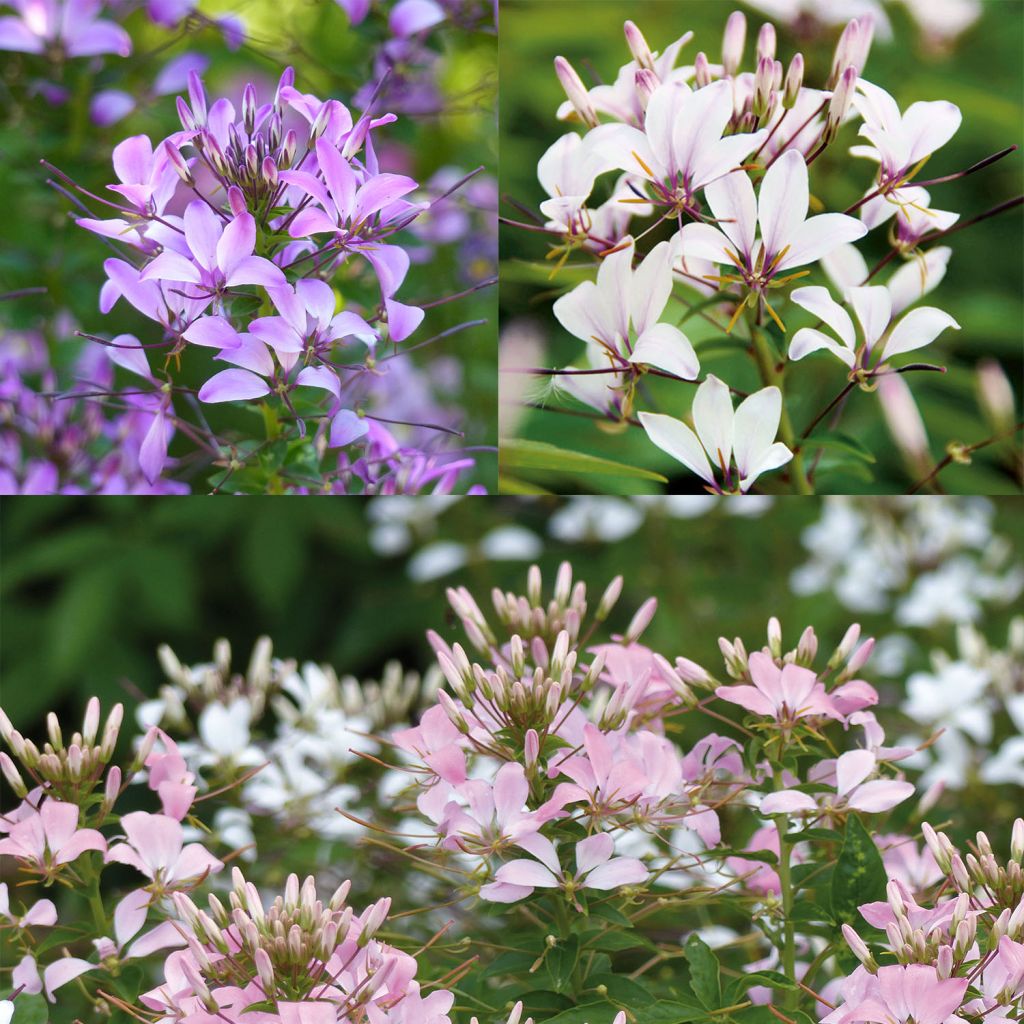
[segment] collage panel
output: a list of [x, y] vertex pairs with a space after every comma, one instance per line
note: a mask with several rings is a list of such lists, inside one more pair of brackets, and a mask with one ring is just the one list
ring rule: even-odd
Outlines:
[[11, 0], [0, 4], [0, 187], [9, 200], [0, 228], [0, 493], [342, 495], [488, 492], [496, 487], [497, 37], [494, 3], [484, 0]]
[[213, 504], [157, 498], [13, 497], [0, 504], [4, 556], [0, 661], [0, 1019], [7, 1024], [577, 1024], [960, 1024], [1018, 1024], [1024, 999], [1024, 816], [1024, 523], [1014, 498], [703, 496], [543, 498], [392, 495], [345, 502]]
[[1023, 481], [1019, 413], [1022, 370], [1021, 98], [1024, 9], [1019, 3], [655, 2], [508, 0], [501, 5], [501, 474], [504, 493], [920, 493], [1017, 494]]

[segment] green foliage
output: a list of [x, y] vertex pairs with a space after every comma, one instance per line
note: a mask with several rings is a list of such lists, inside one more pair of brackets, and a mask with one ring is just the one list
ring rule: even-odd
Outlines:
[[848, 819], [843, 844], [832, 874], [831, 901], [832, 914], [838, 923], [853, 924], [861, 920], [857, 909], [861, 904], [885, 900], [887, 874], [878, 849], [872, 838], [857, 815], [851, 813]]

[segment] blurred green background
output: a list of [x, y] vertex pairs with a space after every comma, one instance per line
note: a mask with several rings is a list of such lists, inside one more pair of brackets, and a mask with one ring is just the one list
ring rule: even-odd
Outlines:
[[[107, 337], [129, 331], [147, 343], [158, 339], [154, 325], [122, 300], [106, 317], [98, 311], [99, 290], [105, 279], [102, 263], [112, 255], [101, 238], [78, 227], [68, 214], [85, 215], [45, 184], [48, 173], [39, 163], [45, 158], [92, 192], [107, 197], [106, 184], [115, 181], [110, 152], [124, 137], [147, 133], [155, 142], [180, 129], [173, 95], [151, 98], [147, 94], [160, 68], [184, 51], [205, 53], [211, 64], [203, 76], [209, 101], [224, 94], [238, 107], [245, 82], [256, 82], [259, 102], [270, 101], [284, 67], [295, 67], [297, 89], [325, 98], [338, 98], [357, 111], [351, 97], [370, 77], [375, 47], [387, 38], [386, 10], [351, 28], [344, 10], [330, 0], [203, 0], [198, 10], [207, 17], [234, 12], [244, 18], [250, 39], [239, 51], [228, 51], [219, 31], [192, 23], [172, 32], [151, 24], [140, 8], [121, 20], [135, 41], [130, 58], [107, 57], [99, 71], [88, 61], [70, 60], [57, 72], [36, 56], [0, 52], [0, 195], [7, 197], [0, 227], [0, 293], [44, 285], [48, 292], [0, 304], [0, 328], [35, 329], [45, 334], [63, 386], [68, 386], [82, 342], [71, 334], [74, 328]], [[480, 165], [492, 177], [497, 175], [496, 104], [496, 38], [493, 31], [441, 27], [430, 38], [442, 61], [441, 85], [447, 108], [439, 115], [402, 115], [374, 138], [386, 168], [406, 171], [424, 183], [440, 168], [456, 166], [466, 173]], [[410, 356], [418, 365], [445, 355], [458, 359], [463, 369], [462, 393], [441, 396], [467, 408], [466, 444], [492, 446], [496, 443], [495, 398], [496, 295], [493, 287], [431, 309], [409, 346], [469, 320], [487, 320], [485, 325], [457, 333]], [[413, 266], [398, 296], [405, 302], [428, 302], [459, 292], [495, 271], [477, 265], [450, 244], [424, 263]], [[89, 121], [88, 98], [101, 89], [127, 90], [139, 100], [136, 110], [119, 123], [104, 128]], [[223, 406], [203, 408], [215, 432], [227, 427], [263, 431], [251, 414]], [[69, 103], [54, 107], [33, 92], [35, 79], [45, 73], [73, 91]], [[209, 375], [210, 353], [185, 361], [183, 383], [198, 387]], [[495, 456], [483, 451], [473, 481], [492, 488], [496, 477]], [[173, 456], [191, 448], [180, 435], [170, 449]]]
[[[158, 643], [169, 643], [185, 664], [209, 660], [215, 638], [228, 637], [237, 663], [245, 664], [253, 641], [264, 632], [273, 638], [277, 655], [332, 664], [338, 672], [374, 677], [390, 657], [422, 670], [432, 659], [423, 633], [431, 627], [450, 639], [462, 639], [445, 602], [445, 587], [466, 584], [486, 611], [492, 586], [522, 591], [527, 562], [488, 560], [480, 543], [495, 527], [523, 526], [545, 541], [540, 563], [550, 586], [558, 563], [568, 557], [596, 600], [614, 574], [625, 575], [625, 591], [610, 625], [621, 632], [636, 607], [653, 592], [662, 604], [645, 640], [655, 649], [715, 665], [719, 635], [740, 636], [759, 647], [769, 615], [777, 615], [793, 643], [805, 625], [815, 624], [825, 649], [839, 640], [850, 621], [859, 620], [869, 634], [884, 636], [898, 629], [887, 615], [854, 615], [829, 593], [796, 598], [789, 589], [790, 572], [808, 560], [799, 533], [821, 515], [822, 499], [782, 498], [757, 520], [726, 513], [727, 501], [697, 519], [675, 519], [652, 513], [639, 531], [616, 543], [564, 543], [548, 535], [548, 518], [565, 504], [561, 499], [467, 498], [450, 505], [436, 521], [427, 498], [401, 508], [415, 538], [413, 548], [383, 557], [369, 546], [375, 519], [398, 499], [278, 502], [263, 497], [241, 504], [141, 498], [19, 498], [0, 502], [0, 673], [3, 706], [16, 725], [35, 735], [47, 710], [78, 714], [90, 694], [125, 700], [125, 679], [150, 695], [163, 680], [154, 655]], [[410, 551], [438, 540], [466, 545], [467, 566], [431, 582], [412, 582], [406, 570]], [[1013, 500], [999, 500], [994, 530], [1009, 537], [1018, 561], [1024, 549], [1024, 520]], [[1005, 640], [1009, 609], [988, 614], [983, 631], [998, 644]], [[917, 635], [924, 645], [955, 646], [950, 627]]]
[[[555, 54], [569, 58], [588, 84], [611, 80], [629, 57], [621, 29], [624, 19], [634, 19], [657, 51], [691, 28], [696, 37], [683, 49], [679, 64], [691, 63], [699, 49], [719, 61], [724, 20], [733, 9], [742, 8], [748, 19], [745, 69], [749, 69], [757, 29], [768, 17], [735, 1], [505, 0], [501, 6], [501, 193], [535, 209], [546, 196], [536, 180], [536, 162], [550, 144], [574, 126], [556, 121], [555, 110], [564, 97], [551, 65]], [[946, 280], [922, 302], [948, 311], [963, 326], [905, 361], [942, 362], [950, 372], [907, 376], [927, 426], [933, 458], [940, 459], [949, 441], [975, 442], [992, 435], [976, 401], [974, 368], [980, 357], [998, 358], [1020, 396], [1024, 310], [1022, 303], [1022, 221], [1020, 208], [951, 236], [952, 255]], [[917, 100], [949, 99], [963, 110], [962, 128], [928, 163], [921, 180], [961, 170], [992, 153], [1022, 141], [1024, 85], [1020, 57], [1024, 49], [1024, 6], [1015, 0], [985, 0], [980, 19], [953, 44], [941, 50], [927, 44], [903, 4], [885, 3], [895, 39], [873, 43], [864, 77], [890, 91], [902, 108]], [[565, 270], [552, 280], [544, 235], [503, 225], [500, 301], [503, 328], [515, 321], [519, 336], [534, 334], [542, 352], [525, 360], [532, 365], [562, 366], [581, 357], [583, 344], [567, 334], [551, 316], [551, 301], [594, 273], [593, 269]], [[616, 433], [599, 431], [587, 419], [548, 411], [526, 412], [516, 434], [672, 475], [669, 491], [700, 490], [700, 481], [650, 444], [638, 427]], [[853, 393], [840, 426], [876, 456], [877, 462], [831, 466], [827, 455], [819, 468], [818, 481], [822, 493], [900, 493], [912, 482], [886, 429], [876, 395]], [[930, 189], [934, 206], [959, 212], [964, 220], [1024, 191], [1024, 155], [1018, 152], [973, 176]], [[857, 131], [853, 123], [815, 165], [811, 183], [831, 209], [843, 209], [862, 195], [871, 179], [870, 162], [845, 157]], [[1020, 436], [977, 453], [971, 466], [950, 465], [938, 479], [952, 493], [1020, 493], [1011, 471]], [[845, 381], [841, 366], [825, 355], [795, 364], [786, 374], [798, 433], [837, 392]], [[701, 339], [716, 334], [711, 326], [693, 317], [685, 325], [705, 368], [745, 391], [758, 383], [752, 361], [727, 345], [702, 348]], [[801, 38], [779, 25], [778, 56], [785, 62], [798, 50], [805, 54], [807, 84], [820, 86], [827, 75], [839, 27]], [[654, 492], [660, 485], [634, 479], [592, 476], [585, 481], [538, 474], [536, 484], [564, 493], [597, 489], [621, 493]], [[689, 410], [693, 387], [655, 380], [652, 393], [661, 411], [681, 416]], [[884, 229], [858, 245], [871, 267], [886, 251]], [[502, 216], [524, 221], [522, 214], [505, 201]], [[503, 395], [522, 382], [506, 374], [502, 380]], [[770, 475], [758, 482], [768, 491], [782, 486]], [[784, 321], [800, 312], [791, 306], [781, 309]], [[648, 246], [661, 238], [661, 229], [648, 236]], [[506, 348], [504, 358], [524, 361]], [[811, 282], [827, 283], [819, 270]]]

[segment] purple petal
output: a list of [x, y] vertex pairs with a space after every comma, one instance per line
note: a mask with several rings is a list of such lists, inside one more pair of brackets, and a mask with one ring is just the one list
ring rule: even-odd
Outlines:
[[340, 382], [335, 371], [325, 366], [309, 367], [301, 370], [296, 379], [296, 384], [300, 386], [308, 386], [320, 388], [330, 392], [340, 401]]
[[147, 358], [139, 340], [132, 335], [124, 334], [114, 338], [112, 345], [106, 349], [108, 356], [112, 362], [147, 379], [151, 377], [150, 369]]
[[313, 234], [329, 232], [334, 233], [338, 231], [338, 226], [321, 209], [307, 208], [298, 213], [289, 226], [289, 235], [294, 238], [302, 238]]
[[389, 29], [392, 34], [399, 37], [406, 37], [428, 29], [445, 20], [445, 11], [433, 0], [401, 0], [392, 10], [389, 19]]
[[217, 246], [224, 229], [222, 220], [201, 200], [194, 200], [187, 208], [184, 215], [185, 236], [190, 250], [201, 267], [212, 272], [217, 267]]
[[158, 479], [166, 462], [168, 446], [172, 429], [162, 410], [155, 415], [140, 448], [139, 455], [139, 466], [148, 482], [152, 485]]
[[274, 362], [266, 345], [259, 339], [249, 334], [239, 335], [239, 345], [222, 351], [216, 358], [222, 360], [264, 376], [270, 376], [274, 371]]
[[132, 94], [119, 90], [102, 90], [94, 95], [90, 102], [90, 117], [93, 123], [102, 126], [112, 125], [127, 116], [136, 107], [136, 102]]
[[402, 303], [390, 298], [385, 298], [385, 304], [388, 320], [389, 336], [392, 341], [402, 341], [409, 337], [419, 326], [423, 321], [425, 314], [423, 309]]
[[247, 256], [238, 261], [226, 278], [226, 285], [233, 286], [244, 284], [261, 285], [265, 287], [280, 287], [287, 283], [283, 273], [279, 268], [268, 260], [261, 257]]
[[[182, 92], [187, 88], [189, 73], [193, 71], [201, 75], [209, 66], [209, 58], [205, 55], [193, 52], [187, 52], [175, 58], [166, 64], [154, 80], [153, 91], [156, 95], [167, 95]], [[184, 8], [186, 13], [194, 4], [194, 0], [174, 0], [174, 6]], [[154, 2], [150, 2], [150, 16], [154, 17], [153, 12]], [[175, 23], [181, 18], [176, 18], [171, 24]]]
[[51, 1002], [55, 1001], [52, 995], [54, 990], [71, 981], [88, 971], [96, 969], [97, 966], [79, 958], [65, 957], [55, 961], [44, 969], [44, 985], [47, 997]]
[[316, 143], [317, 160], [332, 198], [340, 216], [345, 220], [352, 215], [357, 185], [355, 175], [348, 163], [335, 148], [321, 138]]
[[354, 220], [360, 221], [417, 188], [417, 183], [406, 176], [391, 174], [380, 174], [359, 188], [354, 207]]
[[255, 245], [256, 232], [254, 219], [248, 212], [237, 216], [225, 227], [216, 247], [217, 264], [224, 273], [226, 277], [230, 277], [230, 273], [244, 258], [252, 255]]
[[164, 280], [199, 284], [202, 278], [198, 269], [185, 256], [169, 251], [164, 251], [145, 267], [140, 276], [139, 281], [146, 282], [155, 280]]
[[13, 16], [0, 17], [0, 49], [19, 52], [41, 53], [45, 47], [42, 38], [30, 30], [20, 18]]
[[302, 341], [296, 333], [288, 324], [283, 317], [266, 317], [252, 321], [249, 326], [248, 331], [278, 353], [295, 354], [302, 351]]
[[202, 316], [194, 321], [182, 335], [188, 342], [201, 346], [222, 349], [229, 349], [241, 344], [241, 337], [224, 317], [216, 315]]
[[122, 57], [128, 57], [132, 50], [131, 38], [125, 30], [113, 22], [102, 20], [98, 20], [70, 38], [66, 38], [66, 51], [69, 56], [89, 56], [107, 53], [114, 53]]
[[270, 390], [266, 381], [245, 369], [227, 369], [216, 374], [205, 383], [198, 394], [199, 400], [208, 403], [255, 399], [268, 394]]
[[329, 443], [329, 447], [342, 447], [351, 443], [366, 435], [369, 429], [366, 420], [350, 410], [341, 410], [334, 417], [332, 421]]
[[122, 183], [146, 183], [150, 177], [153, 161], [153, 149], [151, 141], [147, 135], [137, 135], [125, 139], [115, 147], [112, 153], [112, 161], [115, 172]]

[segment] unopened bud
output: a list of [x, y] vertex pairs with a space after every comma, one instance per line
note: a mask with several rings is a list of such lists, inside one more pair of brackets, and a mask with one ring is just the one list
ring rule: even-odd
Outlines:
[[1019, 864], [1024, 863], [1024, 818], [1017, 818], [1012, 826], [1011, 839], [1011, 859]]
[[734, 11], [727, 20], [723, 36], [722, 55], [722, 62], [724, 74], [730, 77], [735, 75], [741, 63], [745, 44], [746, 20], [742, 12]]
[[536, 729], [528, 729], [524, 738], [524, 759], [526, 770], [529, 772], [536, 768], [539, 756], [539, 737]]
[[111, 710], [104, 726], [100, 752], [100, 757], [103, 762], [109, 761], [113, 754], [123, 719], [124, 709], [123, 704], [117, 702]]
[[598, 123], [597, 114], [584, 84], [571, 64], [563, 56], [557, 56], [554, 61], [555, 71], [567, 97], [580, 119], [590, 127], [596, 127]]
[[346, 138], [342, 148], [342, 155], [344, 159], [349, 160], [357, 154], [364, 145], [370, 129], [370, 119], [368, 115], [362, 115]]
[[542, 595], [542, 578], [540, 570], [537, 565], [531, 565], [527, 574], [527, 598], [531, 607], [539, 607]]
[[758, 62], [754, 80], [754, 90], [751, 109], [756, 117], [760, 119], [767, 113], [774, 77], [774, 62], [769, 58], [760, 58]]
[[257, 948], [253, 954], [253, 961], [264, 993], [268, 998], [272, 997], [275, 991], [275, 985], [273, 965], [269, 956], [265, 949]]
[[868, 946], [849, 924], [842, 924], [842, 933], [851, 950], [869, 972], [873, 974], [877, 971], [878, 966]]
[[278, 169], [273, 159], [269, 156], [263, 158], [261, 169], [263, 179], [271, 189], [276, 188], [279, 182]]
[[977, 366], [977, 388], [979, 403], [983, 412], [996, 433], [1008, 432], [1013, 427], [1015, 414], [1015, 401], [1012, 387], [1008, 378], [1001, 365], [993, 359], [982, 359]]
[[315, 143], [325, 132], [329, 122], [331, 109], [330, 104], [325, 102], [321, 107], [313, 121], [310, 130], [310, 144]]
[[247, 210], [244, 193], [237, 185], [231, 185], [228, 190], [228, 200], [231, 211], [234, 216], [239, 216], [247, 212]]
[[632, 21], [627, 20], [624, 25], [624, 31], [627, 44], [634, 59], [640, 68], [647, 69], [653, 72], [654, 68], [654, 57], [645, 38], [639, 28]]
[[572, 565], [567, 561], [563, 561], [559, 566], [556, 578], [554, 592], [554, 601], [560, 607], [564, 607], [569, 603], [572, 590]]
[[849, 66], [844, 69], [832, 94], [827, 111], [826, 122], [826, 130], [832, 138], [848, 112], [853, 96], [858, 76], [857, 70], [853, 66]]
[[654, 92], [658, 87], [660, 83], [654, 72], [646, 69], [641, 69], [636, 72], [635, 79], [635, 85], [638, 100], [642, 109], [646, 110], [649, 101]]
[[818, 641], [813, 627], [807, 626], [803, 632], [798, 642], [796, 653], [796, 662], [801, 665], [806, 666], [810, 666], [813, 662], [817, 654], [818, 648]]
[[242, 109], [243, 123], [246, 133], [251, 137], [255, 131], [256, 108], [256, 95], [255, 88], [252, 83], [248, 83], [244, 88], [242, 100]]
[[86, 711], [83, 722], [83, 743], [88, 747], [94, 745], [99, 730], [100, 718], [100, 704], [98, 698], [92, 696], [87, 703]]
[[781, 657], [782, 651], [782, 631], [780, 622], [778, 618], [773, 616], [769, 620], [767, 631], [768, 646], [770, 652], [775, 659]]
[[694, 63], [694, 84], [697, 89], [703, 88], [711, 83], [712, 79], [712, 75], [710, 66], [707, 55], [702, 51], [697, 53]]
[[623, 577], [620, 575], [614, 578], [607, 586], [600, 600], [595, 616], [598, 621], [604, 621], [608, 616], [620, 597], [623, 587]]
[[365, 914], [361, 932], [357, 944], [360, 947], [364, 946], [380, 928], [387, 917], [391, 903], [390, 898], [384, 897], [376, 902]]
[[4, 752], [0, 752], [0, 770], [7, 781], [14, 795], [20, 799], [24, 799], [27, 794], [27, 789], [12, 759]]
[[297, 135], [294, 129], [288, 129], [284, 137], [282, 144], [280, 157], [278, 163], [280, 169], [287, 169], [293, 164], [297, 149]]
[[634, 615], [627, 629], [623, 639], [625, 644], [635, 643], [647, 628], [652, 620], [657, 609], [657, 598], [651, 597], [643, 603]]
[[111, 810], [120, 792], [122, 780], [122, 773], [119, 766], [115, 765], [109, 768], [106, 776], [104, 790], [104, 797], [101, 806], [101, 817], [105, 817]]
[[791, 59], [786, 73], [782, 104], [785, 109], [792, 109], [795, 105], [803, 84], [804, 64], [803, 55], [797, 52]]

